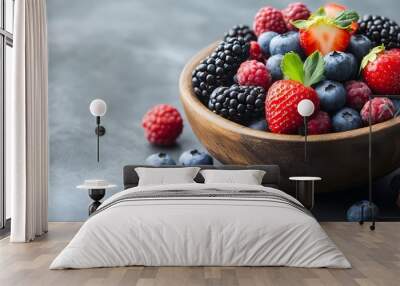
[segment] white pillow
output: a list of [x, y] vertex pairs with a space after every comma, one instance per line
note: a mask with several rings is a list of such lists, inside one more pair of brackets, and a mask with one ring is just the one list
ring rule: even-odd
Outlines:
[[140, 186], [157, 185], [174, 184], [195, 183], [194, 179], [199, 172], [200, 168], [196, 167], [174, 168], [156, 168], [137, 167], [135, 170], [139, 176], [139, 180], [138, 185]]
[[261, 170], [218, 170], [211, 169], [207, 170], [203, 170], [199, 173], [204, 177], [205, 184], [212, 183], [231, 183], [240, 184], [257, 185], [261, 185], [264, 176], [266, 172]]

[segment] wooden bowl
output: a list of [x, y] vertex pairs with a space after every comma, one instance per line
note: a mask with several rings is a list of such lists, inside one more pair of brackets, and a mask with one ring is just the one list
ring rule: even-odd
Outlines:
[[[293, 191], [294, 186], [287, 178], [291, 176], [304, 175], [321, 176], [322, 180], [317, 187], [317, 191], [332, 191], [347, 190], [353, 187], [368, 184], [368, 146], [369, 128], [366, 127], [350, 131], [320, 135], [312, 135], [308, 137], [308, 163], [304, 163], [304, 137], [300, 135], [285, 135], [255, 130], [239, 125], [211, 112], [199, 101], [192, 90], [191, 77], [192, 72], [202, 59], [210, 54], [218, 43], [214, 43], [202, 50], [187, 63], [180, 76], [180, 97], [188, 120], [195, 134], [203, 145], [217, 160], [224, 164], [278, 164], [281, 169], [281, 183], [284, 190]], [[400, 116], [385, 122], [373, 125], [372, 130], [372, 170], [374, 178], [380, 177], [400, 167]]]

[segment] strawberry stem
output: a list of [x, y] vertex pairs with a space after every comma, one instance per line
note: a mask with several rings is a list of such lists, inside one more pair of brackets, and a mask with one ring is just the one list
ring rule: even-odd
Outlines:
[[343, 10], [334, 20], [326, 15], [324, 8], [321, 7], [315, 12], [306, 20], [299, 20], [290, 22], [297, 28], [303, 30], [308, 28], [313, 25], [318, 24], [325, 23], [323, 24], [333, 25], [340, 29], [352, 31], [352, 24], [359, 19], [359, 15], [353, 10]]
[[374, 62], [377, 58], [378, 54], [379, 54], [385, 51], [385, 47], [382, 43], [382, 45], [375, 47], [363, 58], [360, 67], [360, 71], [365, 68], [366, 65], [370, 62]]
[[310, 17], [311, 18], [313, 18], [319, 16], [326, 16], [325, 8], [323, 7], [318, 8], [315, 12], [313, 12]]
[[358, 21], [359, 17], [358, 13], [353, 10], [345, 10], [341, 12], [334, 20], [335, 25], [342, 29], [351, 29], [351, 25], [354, 24], [352, 23]]

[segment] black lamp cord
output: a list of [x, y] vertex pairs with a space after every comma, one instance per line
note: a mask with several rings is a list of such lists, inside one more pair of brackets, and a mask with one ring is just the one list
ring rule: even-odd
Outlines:
[[99, 162], [99, 141], [100, 133], [99, 135], [100, 131], [100, 116], [98, 116], [96, 117], [97, 129], [96, 131], [97, 135], [97, 162]]
[[[372, 98], [370, 95], [369, 100], [369, 111], [368, 120], [369, 126], [368, 147], [368, 193], [369, 199], [368, 204], [370, 207], [370, 209], [373, 209], [372, 204]], [[375, 216], [374, 211], [371, 212], [372, 218], [372, 223], [370, 226], [370, 230], [375, 230]], [[359, 223], [361, 226], [364, 222], [364, 207], [362, 204], [361, 209], [361, 219]]]
[[[369, 151], [368, 149], [369, 165], [369, 204], [372, 205], [372, 98], [375, 97], [386, 97], [395, 99], [399, 99], [399, 95], [380, 95], [376, 96], [370, 95], [369, 100]], [[372, 210], [372, 223], [370, 226], [370, 230], [375, 230], [375, 226], [376, 220], [374, 212]], [[363, 217], [364, 209], [362, 205], [361, 212], [361, 219], [360, 224], [364, 224], [363, 223], [364, 218]], [[399, 115], [400, 111], [400, 109], [398, 109], [394, 115], [393, 117], [395, 117]]]
[[307, 163], [308, 163], [307, 160], [308, 162], [307, 153], [307, 118], [308, 117], [304, 116], [304, 129], [305, 139], [304, 154], [304, 162]]
[[[368, 186], [369, 191], [369, 204], [373, 205], [372, 204], [372, 98], [370, 95], [369, 100], [369, 148], [368, 152], [369, 164], [368, 169], [369, 167], [369, 183], [368, 181], [369, 187]], [[370, 227], [370, 231], [375, 229], [375, 215], [373, 210], [372, 212], [372, 223]], [[363, 215], [363, 208], [362, 210], [362, 217]]]

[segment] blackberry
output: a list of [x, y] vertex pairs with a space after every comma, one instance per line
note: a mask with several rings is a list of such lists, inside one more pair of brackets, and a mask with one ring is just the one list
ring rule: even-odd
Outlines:
[[256, 86], [242, 86], [235, 84], [229, 87], [219, 87], [213, 91], [209, 99], [208, 108], [215, 113], [235, 122], [243, 124], [249, 123], [250, 121], [261, 118], [264, 114], [265, 101], [266, 97], [266, 93], [264, 88]]
[[207, 104], [209, 97], [215, 88], [225, 85], [229, 85], [233, 83], [233, 78], [240, 64], [249, 57], [249, 43], [245, 42], [244, 39], [239, 37], [240, 38], [231, 38], [220, 43], [213, 53], [201, 62], [192, 73], [192, 84], [193, 90], [199, 99], [205, 104]]
[[358, 21], [359, 27], [357, 33], [362, 34], [368, 37], [372, 42], [374, 47], [379, 45], [384, 44], [387, 49], [400, 48], [400, 26], [395, 22], [386, 17], [373, 15], [365, 15]]
[[242, 37], [246, 42], [257, 41], [257, 38], [254, 32], [250, 28], [249, 26], [245, 25], [235, 25], [225, 34], [224, 39], [224, 40], [228, 40], [229, 38], [238, 37]]

